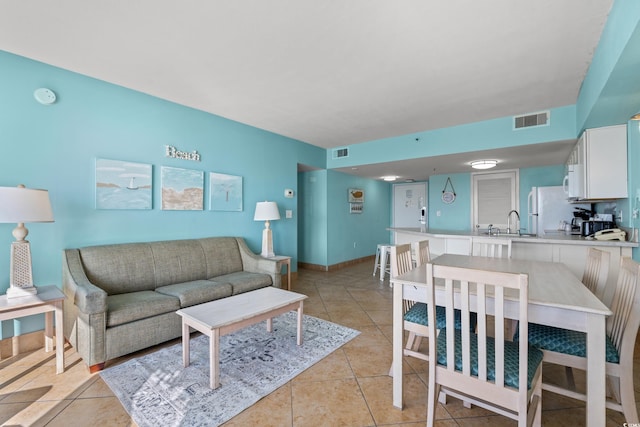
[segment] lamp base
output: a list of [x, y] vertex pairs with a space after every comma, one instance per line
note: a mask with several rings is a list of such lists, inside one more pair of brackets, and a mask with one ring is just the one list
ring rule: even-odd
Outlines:
[[275, 256], [273, 249], [273, 244], [272, 231], [270, 228], [266, 228], [263, 230], [262, 249], [261, 256], [266, 258], [270, 258]]
[[28, 296], [37, 294], [37, 288], [34, 286], [21, 288], [16, 286], [11, 285], [7, 290], [6, 295], [7, 299]]
[[37, 288], [33, 286], [31, 255], [29, 242], [25, 240], [12, 242], [11, 249], [10, 276], [10, 287], [7, 291], [7, 298], [11, 298], [37, 294]]

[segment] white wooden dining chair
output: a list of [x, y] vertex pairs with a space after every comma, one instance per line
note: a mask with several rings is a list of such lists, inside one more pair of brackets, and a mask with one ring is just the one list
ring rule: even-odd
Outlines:
[[[435, 316], [436, 279], [444, 281], [444, 297], [447, 325], [453, 324], [455, 303], [460, 310], [463, 324], [461, 330], [445, 327], [436, 335], [435, 324], [429, 325], [429, 348], [432, 356], [429, 360], [427, 425], [433, 427], [438, 394], [442, 392], [518, 421], [518, 426], [541, 425], [541, 380], [542, 352], [525, 342], [515, 343], [504, 339], [504, 314], [505, 294], [518, 299], [517, 315], [522, 336], [527, 335], [528, 305], [528, 278], [526, 274], [495, 272], [456, 267], [440, 266], [429, 263], [427, 267], [427, 298], [428, 316]], [[469, 331], [470, 311], [477, 311], [477, 335]], [[491, 314], [495, 319], [493, 332], [486, 318]]]
[[[471, 256], [481, 256], [495, 258], [511, 258], [512, 246], [512, 241], [508, 239], [496, 237], [485, 237], [475, 236], [471, 238], [470, 253]], [[512, 339], [517, 329], [517, 321], [511, 320], [506, 322], [505, 327], [506, 336], [510, 339]]]
[[[413, 267], [411, 252], [411, 244], [402, 244], [400, 245], [391, 246], [390, 251], [391, 276], [392, 278], [410, 271]], [[407, 347], [412, 348], [415, 340], [416, 332], [421, 333], [427, 333], [426, 327], [419, 324], [414, 324], [405, 320], [404, 323], [404, 329], [410, 333], [407, 342]], [[403, 302], [403, 317], [417, 302], [404, 299]]]
[[415, 263], [416, 267], [420, 267], [430, 261], [430, 257], [429, 240], [423, 240], [421, 241], [411, 243], [413, 247], [413, 252], [415, 255]]
[[470, 255], [473, 256], [480, 256], [500, 258], [511, 258], [512, 247], [512, 243], [510, 239], [505, 239], [497, 237], [479, 237], [475, 236], [471, 238]]
[[[637, 289], [639, 285], [640, 264], [625, 256], [621, 261], [617, 283], [610, 309], [613, 313], [606, 321], [606, 373], [612, 397], [606, 401], [606, 407], [623, 413], [627, 423], [640, 423], [634, 394], [633, 373], [633, 363], [635, 342], [640, 322], [640, 293]], [[586, 338], [585, 333], [535, 324], [529, 324], [529, 343], [543, 350], [545, 362], [583, 370], [587, 370], [586, 349]], [[586, 402], [586, 395], [571, 388], [564, 388], [557, 385], [545, 382], [542, 389]]]
[[[594, 248], [588, 248], [582, 279], [582, 283], [604, 303], [604, 300], [608, 278], [610, 259], [610, 253]], [[566, 366], [565, 371], [568, 387], [575, 390], [575, 382], [572, 367]]]
[[610, 260], [610, 254], [611, 253], [594, 248], [588, 248], [587, 257], [582, 278], [582, 283], [603, 302], [605, 294], [608, 277]]
[[[428, 332], [428, 324], [426, 304], [408, 300], [403, 300], [403, 330], [408, 332], [406, 344], [403, 350], [403, 355], [410, 356], [423, 360], [428, 360], [428, 354], [419, 351], [419, 347], [421, 342], [421, 338], [427, 336]], [[411, 244], [395, 245], [391, 249], [391, 271], [392, 277], [405, 273], [412, 269], [411, 258]], [[430, 256], [427, 243], [426, 248], [425, 257], [430, 260]], [[389, 375], [392, 376], [392, 366], [389, 371]], [[443, 317], [440, 321], [444, 322]]]

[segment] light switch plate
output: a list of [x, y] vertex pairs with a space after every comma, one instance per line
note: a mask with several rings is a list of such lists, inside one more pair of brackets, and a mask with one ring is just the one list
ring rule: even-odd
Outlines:
[[285, 217], [290, 219], [291, 217], [292, 219], [292, 210], [286, 210], [285, 213]]

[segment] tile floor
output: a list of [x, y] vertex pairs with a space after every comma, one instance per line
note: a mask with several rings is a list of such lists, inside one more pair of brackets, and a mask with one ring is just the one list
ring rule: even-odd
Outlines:
[[[305, 305], [305, 313], [357, 329], [362, 334], [224, 425], [233, 426], [423, 426], [426, 419], [426, 363], [405, 357], [405, 408], [400, 410], [392, 406], [392, 381], [388, 374], [392, 349], [391, 303], [392, 293], [387, 281], [383, 283], [372, 276], [372, 263], [361, 263], [332, 273], [300, 270], [293, 290], [310, 296]], [[56, 376], [54, 355], [41, 350], [0, 361], [0, 424], [4, 426], [136, 426], [98, 374], [90, 375], [86, 367], [71, 347], [66, 347], [66, 372]], [[514, 421], [477, 408], [465, 409], [461, 402], [450, 398], [447, 405], [439, 405], [436, 426], [514, 426]], [[543, 398], [543, 426], [584, 426], [584, 403], [544, 392]], [[624, 421], [620, 413], [607, 411], [607, 426], [622, 426]], [[562, 370], [545, 369], [545, 376], [563, 378]], [[107, 367], [139, 355], [135, 354], [110, 362]], [[575, 381], [581, 382], [578, 374]]]

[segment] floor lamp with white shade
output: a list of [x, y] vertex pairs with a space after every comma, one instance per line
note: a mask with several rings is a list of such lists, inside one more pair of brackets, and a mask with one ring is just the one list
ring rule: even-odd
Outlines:
[[0, 187], [0, 223], [18, 223], [12, 234], [16, 239], [11, 246], [10, 281], [10, 286], [7, 292], [7, 298], [11, 298], [36, 294], [38, 289], [33, 285], [33, 280], [30, 245], [26, 238], [28, 231], [24, 224], [36, 222], [54, 222], [53, 214], [47, 190], [29, 189], [22, 185], [15, 187]]
[[280, 216], [277, 204], [276, 202], [265, 201], [256, 203], [256, 208], [254, 216], [254, 221], [265, 221], [265, 229], [263, 230], [262, 249], [261, 256], [268, 258], [275, 256], [273, 249], [273, 244], [272, 231], [270, 228], [270, 220], [279, 220]]

